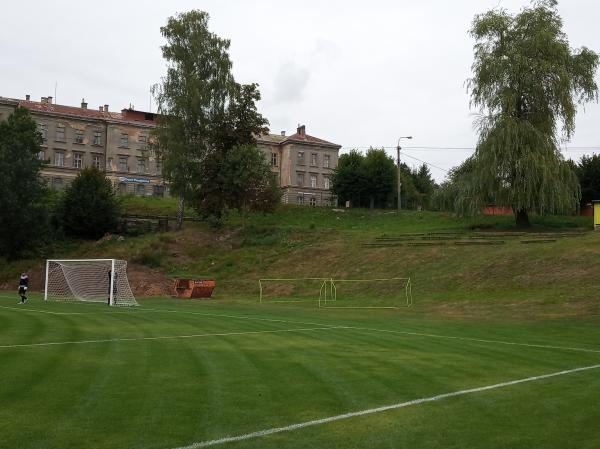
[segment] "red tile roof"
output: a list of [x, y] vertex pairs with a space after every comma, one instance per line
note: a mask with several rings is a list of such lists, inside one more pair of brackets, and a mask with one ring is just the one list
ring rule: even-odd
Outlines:
[[338, 148], [342, 146], [327, 141], [322, 139], [305, 134], [296, 133], [288, 137], [281, 143], [284, 144], [287, 142], [297, 142], [309, 144], [315, 144], [327, 146], [332, 146]]
[[23, 100], [19, 100], [19, 106], [26, 108], [32, 111], [44, 113], [52, 113], [82, 118], [102, 120], [112, 120], [135, 124], [143, 124], [151, 126], [157, 124], [151, 120], [136, 120], [126, 119], [121, 112], [109, 112], [91, 109], [39, 102]]

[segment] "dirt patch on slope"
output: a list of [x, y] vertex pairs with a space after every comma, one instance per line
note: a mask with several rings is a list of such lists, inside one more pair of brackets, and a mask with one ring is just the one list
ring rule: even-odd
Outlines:
[[128, 264], [127, 274], [130, 286], [135, 296], [169, 296], [172, 292], [173, 281], [165, 276], [159, 271], [142, 265], [132, 264]]

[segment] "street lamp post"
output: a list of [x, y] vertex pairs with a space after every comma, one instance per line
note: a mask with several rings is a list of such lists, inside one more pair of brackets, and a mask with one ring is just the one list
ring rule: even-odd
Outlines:
[[399, 213], [401, 209], [401, 178], [400, 171], [401, 173], [400, 160], [400, 149], [401, 151], [400, 141], [403, 139], [412, 139], [412, 136], [403, 136], [398, 139], [397, 150], [397, 209]]

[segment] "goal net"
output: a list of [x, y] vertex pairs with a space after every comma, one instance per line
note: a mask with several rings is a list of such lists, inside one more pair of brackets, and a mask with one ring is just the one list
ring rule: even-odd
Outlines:
[[290, 278], [286, 279], [259, 279], [259, 302], [284, 303], [289, 303], [316, 302], [329, 298], [331, 293], [330, 286], [330, 278]]
[[47, 260], [45, 284], [45, 300], [104, 302], [112, 306], [135, 306], [137, 303], [131, 290], [127, 276], [127, 261], [112, 259], [78, 259], [76, 260]]
[[397, 309], [401, 307], [410, 307], [412, 304], [412, 288], [410, 278], [399, 277], [378, 279], [330, 279], [330, 295], [319, 300], [319, 308], [345, 308], [368, 309]]

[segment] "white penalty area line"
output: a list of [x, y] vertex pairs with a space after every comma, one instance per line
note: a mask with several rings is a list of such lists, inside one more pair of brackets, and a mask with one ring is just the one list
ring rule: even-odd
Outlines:
[[329, 327], [301, 328], [271, 330], [216, 333], [195, 334], [185, 335], [166, 336], [144, 337], [118, 338], [74, 341], [52, 342], [47, 342], [24, 344], [0, 345], [0, 349], [21, 348], [29, 348], [51, 346], [74, 345], [121, 342], [130, 342], [154, 340], [163, 340], [186, 339], [212, 337], [221, 337], [247, 335], [270, 334], [315, 331], [337, 329], [343, 329], [343, 326], [331, 326]]
[[441, 400], [454, 397], [512, 386], [515, 385], [543, 380], [556, 377], [600, 368], [599, 364], [536, 376], [480, 387], [462, 390], [414, 400], [349, 413], [303, 422], [282, 427], [277, 427], [240, 435], [236, 436], [229, 436], [218, 439], [193, 443], [189, 445], [176, 448], [174, 449], [196, 449], [252, 439], [266, 436], [278, 433], [294, 431], [308, 427], [320, 425], [351, 418], [380, 413], [388, 411]]

